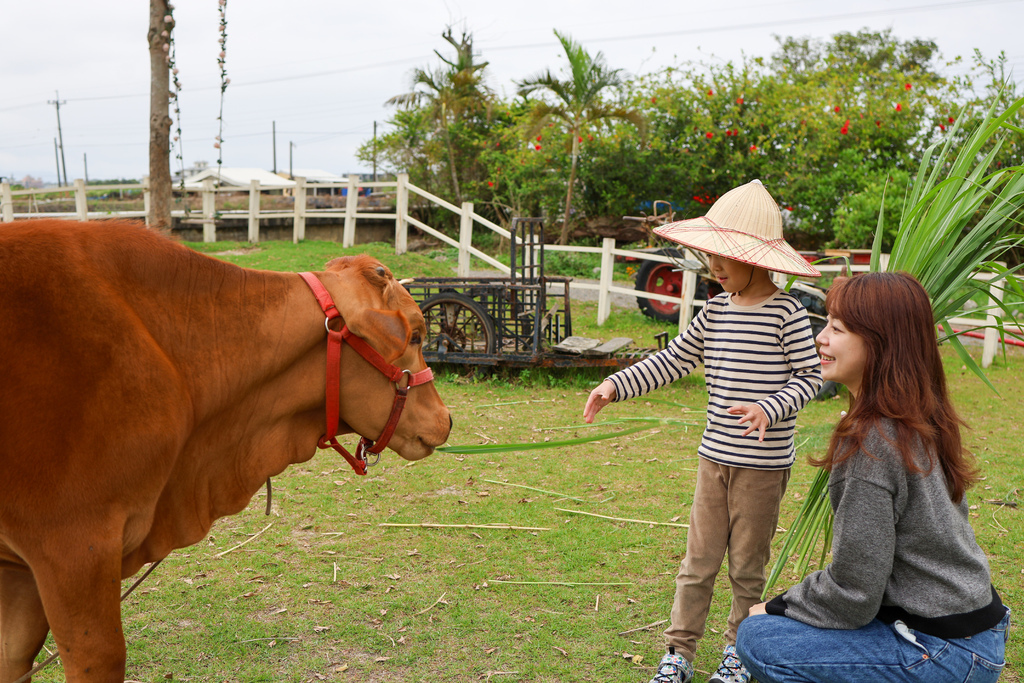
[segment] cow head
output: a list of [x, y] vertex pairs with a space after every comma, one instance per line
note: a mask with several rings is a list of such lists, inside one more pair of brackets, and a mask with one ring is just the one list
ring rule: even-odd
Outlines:
[[[424, 319], [418, 306], [409, 293], [397, 282], [388, 269], [368, 255], [337, 258], [328, 263], [323, 281], [330, 290], [345, 323], [352, 332], [362, 338], [389, 362], [398, 367], [415, 373], [427, 367], [422, 354], [421, 344], [426, 332]], [[379, 436], [388, 420], [395, 395], [394, 385], [379, 371], [346, 344], [342, 352], [340, 415], [342, 431], [353, 431], [372, 440]], [[431, 381], [410, 389], [404, 410], [388, 446], [405, 459], [416, 460], [426, 457], [447, 440], [451, 425], [450, 415]]]

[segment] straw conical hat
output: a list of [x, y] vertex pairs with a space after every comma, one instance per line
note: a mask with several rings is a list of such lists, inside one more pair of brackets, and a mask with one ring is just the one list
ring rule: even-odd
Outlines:
[[709, 253], [783, 273], [805, 276], [820, 277], [821, 273], [811, 265], [784, 240], [781, 213], [777, 204], [758, 179], [722, 194], [705, 216], [671, 223], [653, 229], [656, 234], [696, 250]]

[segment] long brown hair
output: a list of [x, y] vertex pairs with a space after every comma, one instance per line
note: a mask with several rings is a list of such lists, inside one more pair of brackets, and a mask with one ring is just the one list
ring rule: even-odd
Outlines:
[[[897, 425], [896, 445], [907, 470], [912, 473], [930, 471], [938, 459], [952, 500], [959, 504], [966, 490], [978, 479], [973, 459], [963, 446], [960, 429], [965, 424], [950, 402], [937, 341], [931, 305], [927, 293], [914, 276], [901, 272], [867, 273], [835, 280], [826, 297], [826, 307], [832, 317], [841, 320], [848, 330], [862, 339], [865, 346], [866, 360], [858, 393], [846, 415], [841, 418], [833, 434], [825, 457], [812, 463], [830, 469], [862, 449], [865, 437], [882, 418], [889, 418]], [[930, 460], [926, 467], [916, 460], [914, 446], [920, 444]]]

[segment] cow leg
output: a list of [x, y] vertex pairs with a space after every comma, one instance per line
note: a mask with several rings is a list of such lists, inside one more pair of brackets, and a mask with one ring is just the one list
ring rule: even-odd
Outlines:
[[26, 568], [0, 565], [0, 683], [7, 683], [16, 680], [30, 670], [45, 641], [49, 628], [33, 577]]
[[80, 538], [90, 538], [87, 532], [78, 539], [63, 544], [64, 554], [54, 558], [54, 564], [34, 562], [32, 566], [39, 592], [64, 668], [67, 683], [121, 683], [124, 679], [126, 652], [120, 613], [120, 577], [121, 563], [119, 538], [89, 545]]

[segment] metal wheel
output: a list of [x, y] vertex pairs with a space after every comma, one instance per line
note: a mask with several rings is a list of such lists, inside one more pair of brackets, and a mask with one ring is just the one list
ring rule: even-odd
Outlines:
[[441, 354], [448, 353], [470, 353], [493, 354], [496, 350], [496, 336], [493, 321], [482, 306], [467, 296], [454, 292], [441, 292], [426, 299], [419, 305], [426, 321], [427, 337], [424, 341], [424, 350]]
[[[679, 297], [682, 290], [682, 272], [678, 271], [673, 264], [650, 261], [644, 261], [637, 274], [635, 288], [640, 291]], [[657, 320], [678, 323], [680, 304], [637, 297], [639, 309], [647, 316]]]

